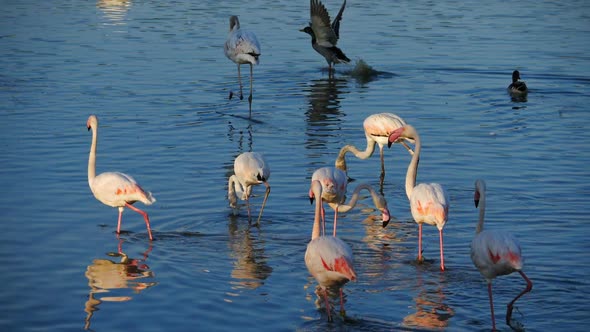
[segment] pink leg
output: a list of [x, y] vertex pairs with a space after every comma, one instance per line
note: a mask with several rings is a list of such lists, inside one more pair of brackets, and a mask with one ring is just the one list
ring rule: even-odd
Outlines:
[[251, 222], [251, 211], [249, 203], [249, 196], [246, 200], [247, 207], [248, 217], [248, 221]]
[[324, 288], [323, 290], [324, 292], [325, 303], [326, 309], [328, 316], [328, 321], [330, 322], [332, 321], [331, 314], [331, 309], [328, 297], [327, 289]]
[[343, 292], [342, 288], [339, 289], [340, 297], [340, 315], [344, 317], [345, 315], [344, 303], [343, 298]]
[[418, 254], [418, 261], [420, 264], [423, 260], [422, 255], [422, 225], [423, 224], [419, 223], [419, 238], [418, 243], [419, 247]]
[[118, 225], [117, 228], [117, 234], [120, 234], [121, 223], [123, 210], [123, 207], [119, 207]]
[[153, 240], [149, 219], [147, 213], [137, 208], [132, 206], [131, 204], [126, 203], [126, 206], [131, 209], [142, 215], [146, 223], [146, 225], [150, 241], [151, 240]]
[[496, 330], [495, 319], [493, 303], [492, 288], [492, 283], [490, 282], [488, 282], [488, 289], [489, 299], [491, 314], [492, 323], [493, 329], [491, 330], [495, 331]]
[[322, 224], [322, 235], [326, 236], [325, 235], [325, 210], [322, 202], [321, 212]]
[[443, 271], [445, 270], [444, 261], [443, 241], [443, 234], [442, 230], [439, 230], [440, 246], [440, 256], [441, 264], [440, 262], [441, 270]]
[[518, 299], [526, 293], [531, 291], [532, 289], [532, 283], [528, 277], [522, 271], [518, 271], [525, 280], [527, 284], [526, 288], [508, 304], [506, 319], [506, 322], [509, 326], [513, 309], [513, 305], [517, 299]]
[[337, 229], [337, 222], [338, 210], [338, 206], [337, 204], [334, 215], [333, 232], [333, 236], [336, 237]]

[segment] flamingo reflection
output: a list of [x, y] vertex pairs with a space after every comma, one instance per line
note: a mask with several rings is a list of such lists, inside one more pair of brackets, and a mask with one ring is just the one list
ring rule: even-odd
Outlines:
[[403, 327], [424, 328], [431, 330], [445, 330], [448, 326], [450, 318], [454, 316], [454, 310], [448, 305], [444, 303], [446, 299], [443, 288], [446, 282], [443, 276], [439, 276], [439, 280], [423, 282], [421, 273], [418, 273], [416, 286], [418, 293], [414, 299], [416, 312], [412, 313], [405, 317], [402, 323]]
[[125, 16], [127, 12], [131, 6], [131, 0], [98, 0], [96, 5], [103, 13], [106, 18], [111, 21], [115, 25], [119, 25], [124, 24]]
[[264, 251], [264, 240], [260, 228], [237, 222], [237, 217], [231, 216], [231, 220], [229, 224], [229, 245], [232, 257], [235, 258], [231, 275], [234, 280], [232, 282], [236, 288], [242, 288], [255, 289], [262, 285], [266, 279], [270, 276], [273, 270], [267, 263], [267, 256]]
[[[152, 248], [151, 242], [146, 251], [143, 253], [142, 258], [132, 258], [122, 251], [123, 240], [119, 238], [118, 249], [116, 253], [107, 253], [108, 256], [120, 258], [118, 262], [108, 259], [97, 258], [93, 260], [92, 264], [88, 266], [85, 275], [88, 279], [90, 288], [89, 297], [85, 304], [85, 310], [86, 314], [84, 330], [89, 330], [94, 312], [99, 310], [99, 305], [103, 302], [124, 302], [129, 301], [133, 298], [124, 290], [131, 289], [136, 295], [150, 287], [154, 286], [158, 283], [150, 280], [154, 277], [154, 273], [150, 269], [145, 263]], [[113, 293], [122, 295], [107, 296], [102, 293]]]

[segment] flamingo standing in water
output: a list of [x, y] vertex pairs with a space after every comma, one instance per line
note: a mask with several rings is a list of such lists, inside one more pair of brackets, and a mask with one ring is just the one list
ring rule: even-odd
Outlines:
[[421, 147], [421, 142], [418, 133], [414, 127], [410, 125], [406, 125], [390, 133], [388, 144], [389, 146], [400, 138], [414, 139], [415, 143], [414, 152], [407, 171], [405, 188], [407, 196], [410, 202], [412, 216], [419, 227], [419, 238], [418, 261], [422, 263], [422, 224], [425, 223], [436, 226], [439, 231], [440, 253], [440, 264], [441, 270], [445, 269], [444, 263], [443, 242], [443, 229], [447, 221], [448, 217], [449, 200], [448, 195], [442, 186], [437, 183], [421, 183], [416, 186], [416, 179]]
[[228, 199], [232, 208], [237, 209], [237, 192], [241, 193], [241, 199], [246, 200], [248, 211], [248, 217], [250, 221], [250, 212], [249, 197], [251, 196], [252, 186], [263, 184], [267, 187], [262, 205], [257, 222], [259, 223], [268, 197], [270, 192], [270, 186], [267, 182], [270, 176], [270, 168], [264, 158], [260, 153], [252, 152], [245, 152], [236, 157], [234, 164], [234, 174], [229, 178], [228, 185]]
[[521, 248], [517, 240], [509, 233], [496, 230], [483, 230], [485, 212], [486, 194], [486, 185], [483, 180], [479, 179], [475, 181], [475, 191], [474, 198], [475, 206], [479, 208], [479, 219], [476, 230], [476, 235], [471, 244], [471, 258], [474, 264], [487, 281], [492, 323], [494, 331], [496, 329], [492, 293], [492, 280], [497, 276], [506, 275], [516, 271], [523, 277], [527, 284], [526, 288], [508, 304], [507, 308], [506, 323], [510, 325], [513, 306], [516, 300], [526, 293], [531, 291], [532, 287], [532, 283], [522, 270], [523, 264], [523, 259], [521, 253]]
[[340, 313], [344, 316], [344, 303], [343, 299], [342, 286], [348, 282], [356, 280], [356, 273], [353, 267], [353, 257], [351, 248], [344, 242], [335, 236], [320, 235], [320, 222], [322, 207], [321, 199], [322, 195], [322, 186], [318, 180], [311, 183], [310, 196], [310, 201], [316, 200], [315, 214], [311, 241], [308, 243], [305, 255], [305, 262], [309, 272], [317, 281], [320, 286], [324, 296], [329, 321], [331, 321], [331, 309], [328, 298], [327, 288], [337, 288], [339, 291], [341, 308]]
[[[392, 113], [380, 113], [371, 115], [364, 120], [363, 125], [366, 137], [367, 145], [364, 151], [360, 151], [354, 145], [347, 145], [341, 148], [335, 163], [335, 167], [347, 173], [347, 167], [345, 157], [348, 152], [352, 152], [356, 157], [364, 160], [372, 156], [375, 149], [375, 145], [378, 144], [380, 153], [381, 167], [381, 181], [383, 181], [385, 174], [383, 148], [388, 142], [389, 137], [392, 132], [397, 129], [402, 127], [407, 124], [402, 118]], [[412, 150], [403, 139], [397, 141], [405, 146], [408, 151], [413, 154]], [[405, 139], [411, 143], [414, 141]]]
[[[376, 208], [382, 212], [383, 228], [390, 222], [390, 216], [386, 201], [384, 197], [376, 192], [370, 185], [365, 183], [357, 185], [351, 198], [348, 203], [344, 203], [347, 187], [347, 183], [346, 174], [342, 171], [333, 167], [324, 167], [316, 170], [313, 174], [311, 182], [318, 181], [322, 187], [322, 193], [321, 200], [329, 205], [334, 211], [333, 236], [336, 236], [337, 222], [338, 213], [346, 213], [355, 207], [359, 198], [359, 194], [361, 190], [367, 190], [371, 195]], [[323, 230], [325, 233], [325, 213], [322, 206], [322, 212]]]
[[[239, 99], [243, 99], [242, 86], [240, 68], [240, 64], [250, 64], [250, 94], [248, 98], [250, 117], [251, 115], [251, 110], [253, 86], [253, 65], [257, 65], [259, 63], [260, 49], [260, 45], [255, 34], [253, 32], [242, 30], [237, 16], [230, 16], [230, 31], [227, 39], [224, 45], [225, 56], [238, 65], [238, 77], [240, 89]], [[234, 93], [230, 91], [229, 99], [231, 99]]]
[[92, 130], [92, 140], [89, 157], [88, 168], [88, 180], [90, 188], [96, 199], [106, 205], [113, 207], [117, 207], [119, 211], [117, 233], [120, 233], [122, 214], [125, 206], [131, 209], [142, 215], [145, 221], [150, 241], [153, 240], [148, 214], [131, 205], [138, 201], [150, 206], [156, 200], [149, 191], [144, 191], [136, 181], [130, 176], [126, 174], [117, 172], [107, 172], [96, 175], [96, 156], [98, 129], [98, 118], [94, 115], [90, 115], [87, 121], [87, 126], [88, 130]]

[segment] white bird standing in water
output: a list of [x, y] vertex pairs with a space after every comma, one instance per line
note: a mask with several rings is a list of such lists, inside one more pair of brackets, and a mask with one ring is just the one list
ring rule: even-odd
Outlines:
[[[379, 113], [368, 116], [363, 123], [367, 144], [365, 151], [361, 151], [352, 145], [347, 145], [341, 148], [335, 163], [335, 167], [347, 173], [347, 167], [345, 157], [348, 152], [352, 152], [358, 159], [367, 159], [373, 155], [376, 143], [379, 147], [381, 164], [381, 180], [383, 181], [385, 174], [384, 162], [383, 147], [388, 144], [389, 135], [395, 130], [407, 124], [402, 118], [392, 113]], [[399, 142], [408, 150], [410, 154], [413, 154], [412, 149], [407, 145], [406, 141], [413, 143], [413, 140], [405, 139], [400, 139], [395, 143]]]
[[420, 138], [415, 128], [410, 125], [407, 125], [392, 132], [389, 138], [389, 146], [400, 138], [414, 139], [415, 143], [414, 152], [407, 171], [405, 188], [407, 196], [410, 202], [411, 212], [414, 219], [419, 226], [419, 238], [418, 261], [422, 263], [422, 224], [425, 223], [436, 226], [439, 231], [440, 257], [440, 264], [441, 270], [445, 269], [444, 263], [443, 240], [443, 230], [448, 218], [449, 200], [448, 195], [442, 186], [437, 183], [421, 183], [416, 185], [417, 170], [420, 156], [421, 144]]
[[[349, 202], [344, 203], [347, 189], [347, 183], [346, 174], [342, 171], [333, 167], [324, 167], [316, 170], [312, 176], [311, 182], [318, 181], [322, 187], [322, 193], [321, 200], [329, 205], [334, 211], [333, 236], [336, 236], [338, 213], [345, 213], [353, 209], [356, 205], [359, 198], [359, 194], [361, 190], [367, 190], [371, 195], [376, 208], [382, 212], [383, 228], [390, 222], [390, 216], [386, 201], [384, 197], [376, 192], [370, 185], [364, 183], [357, 185]], [[322, 206], [322, 212], [323, 230], [325, 233], [325, 212]], [[312, 194], [310, 189], [310, 195]]]
[[309, 272], [317, 281], [320, 286], [324, 296], [328, 320], [331, 321], [331, 308], [328, 298], [327, 288], [339, 289], [340, 297], [341, 315], [345, 315], [342, 288], [347, 282], [356, 280], [356, 273], [353, 267], [353, 256], [351, 248], [344, 242], [335, 236], [320, 235], [320, 222], [322, 206], [321, 200], [322, 194], [322, 187], [318, 180], [311, 183], [310, 196], [310, 201], [316, 200], [315, 214], [312, 232], [312, 238], [307, 247], [305, 255], [305, 262]]
[[270, 186], [267, 182], [270, 176], [270, 169], [268, 164], [260, 153], [252, 152], [245, 152], [236, 157], [234, 164], [234, 174], [229, 178], [228, 185], [228, 199], [232, 208], [237, 209], [237, 193], [241, 193], [241, 199], [246, 200], [248, 211], [248, 217], [250, 221], [250, 212], [249, 197], [251, 196], [252, 186], [263, 184], [267, 187], [262, 205], [257, 222], [259, 223], [268, 197], [270, 192]]
[[[250, 117], [251, 115], [251, 110], [253, 86], [253, 65], [259, 64], [260, 49], [260, 45], [254, 33], [240, 28], [240, 24], [237, 16], [230, 16], [230, 31], [227, 39], [224, 45], [224, 52], [227, 58], [228, 58], [238, 65], [238, 77], [240, 89], [239, 98], [243, 99], [240, 65], [243, 64], [250, 64], [250, 94], [248, 98]], [[231, 99], [234, 93], [231, 90], [228, 98]]]
[[492, 280], [497, 276], [506, 275], [516, 271], [523, 277], [527, 284], [526, 288], [508, 304], [507, 309], [506, 322], [509, 326], [513, 309], [513, 305], [517, 299], [532, 289], [532, 283], [522, 270], [523, 264], [523, 259], [521, 253], [521, 248], [517, 240], [509, 233], [496, 230], [483, 230], [486, 200], [486, 185], [484, 181], [479, 179], [475, 183], [475, 191], [474, 198], [475, 206], [479, 208], [479, 219], [476, 230], [476, 235], [471, 244], [471, 258], [474, 264], [487, 281], [488, 285], [488, 291], [493, 329], [496, 330], [493, 302], [492, 289]]
[[90, 188], [96, 199], [106, 205], [113, 207], [117, 207], [119, 211], [117, 233], [120, 234], [122, 215], [125, 206], [142, 215], [145, 221], [150, 241], [153, 240], [148, 214], [131, 205], [138, 201], [150, 206], [156, 200], [149, 191], [144, 191], [136, 181], [130, 176], [126, 174], [117, 172], [107, 172], [96, 175], [96, 158], [98, 127], [98, 118], [94, 115], [90, 115], [87, 121], [87, 126], [88, 130], [92, 130], [92, 140], [89, 157], [88, 168], [88, 180]]
[[343, 3], [340, 10], [334, 20], [330, 23], [330, 16], [324, 5], [318, 0], [310, 0], [310, 22], [308, 26], [300, 30], [310, 35], [312, 38], [311, 42], [314, 49], [325, 58], [329, 66], [329, 73], [332, 74], [332, 63], [347, 63], [351, 60], [343, 53], [341, 49], [336, 46], [339, 38], [339, 27], [343, 12], [346, 4], [346, 0]]

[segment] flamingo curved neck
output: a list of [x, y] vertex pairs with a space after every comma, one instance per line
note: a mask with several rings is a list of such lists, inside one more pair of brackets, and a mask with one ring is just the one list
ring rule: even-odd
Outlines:
[[414, 139], [415, 143], [414, 152], [410, 163], [407, 170], [406, 182], [405, 187], [406, 185], [406, 192], [408, 199], [410, 199], [414, 188], [416, 184], [417, 170], [420, 156], [421, 146], [421, 141], [419, 136], [417, 132], [414, 128], [410, 126], [406, 126], [407, 130], [410, 132], [408, 136]]
[[375, 149], [376, 142], [374, 140], [367, 136], [367, 145], [364, 151], [361, 151], [352, 145], [346, 145], [340, 150], [339, 154], [335, 163], [335, 167], [342, 170], [346, 172], [347, 168], [345, 158], [346, 153], [351, 152], [359, 159], [366, 159], [372, 156]]
[[92, 126], [91, 128], [92, 132], [92, 141], [89, 155], [88, 168], [88, 180], [90, 187], [92, 187], [92, 183], [96, 175], [96, 160], [97, 138], [97, 133], [98, 129], [96, 127]]
[[377, 208], [382, 208], [380, 201], [381, 197], [369, 184], [363, 183], [358, 185], [355, 189], [351, 198], [347, 204], [342, 204], [337, 206], [337, 211], [340, 213], [344, 213], [349, 211], [356, 206], [360, 195], [360, 191], [364, 189], [368, 191], [372, 197], [374, 203]]

